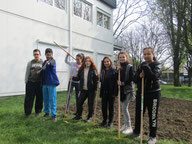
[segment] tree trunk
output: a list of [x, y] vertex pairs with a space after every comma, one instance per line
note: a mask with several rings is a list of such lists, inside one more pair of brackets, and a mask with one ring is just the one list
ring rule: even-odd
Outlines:
[[180, 79], [179, 66], [180, 65], [176, 56], [174, 58], [174, 86], [178, 86], [177, 87], [181, 86]]
[[192, 74], [192, 70], [191, 68], [188, 72], [188, 76], [189, 80], [188, 83], [188, 87], [191, 87], [191, 78]]

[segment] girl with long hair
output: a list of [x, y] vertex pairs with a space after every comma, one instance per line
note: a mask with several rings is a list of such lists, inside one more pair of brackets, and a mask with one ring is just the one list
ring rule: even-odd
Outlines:
[[91, 57], [87, 56], [86, 56], [84, 61], [78, 72], [77, 77], [80, 81], [80, 95], [78, 100], [77, 113], [75, 117], [72, 119], [77, 120], [82, 119], [83, 104], [88, 97], [88, 111], [87, 122], [90, 122], [92, 119], [94, 107], [94, 102], [97, 91], [98, 75], [96, 66]]
[[[102, 61], [101, 75], [100, 80], [101, 82], [100, 95], [102, 102], [102, 108], [103, 120], [100, 126], [108, 126], [106, 127], [111, 128], [113, 124], [114, 103], [115, 95], [114, 91], [115, 87], [115, 71], [116, 71], [114, 67], [113, 66], [111, 59], [108, 57], [104, 57]], [[107, 111], [109, 111], [109, 119], [107, 124], [107, 122]]]

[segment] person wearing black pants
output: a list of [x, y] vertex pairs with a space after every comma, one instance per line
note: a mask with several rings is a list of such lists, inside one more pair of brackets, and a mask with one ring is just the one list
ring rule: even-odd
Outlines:
[[42, 92], [41, 82], [36, 82], [28, 81], [26, 85], [26, 94], [24, 106], [25, 112], [26, 117], [30, 115], [32, 111], [34, 99], [36, 95], [35, 106], [35, 113], [37, 114], [41, 113], [43, 107], [43, 103]]
[[88, 97], [88, 110], [89, 110], [86, 122], [91, 122], [93, 114], [94, 106], [94, 102], [97, 91], [98, 78], [97, 73], [97, 69], [91, 57], [87, 56], [84, 61], [78, 72], [77, 77], [80, 81], [80, 95], [78, 99], [77, 113], [75, 117], [72, 119], [77, 120], [82, 119], [83, 104]]
[[77, 115], [78, 117], [82, 117], [83, 105], [86, 99], [88, 98], [88, 113], [87, 120], [91, 119], [92, 118], [94, 109], [93, 108], [95, 97], [96, 96], [95, 92], [94, 92], [87, 90], [82, 90], [80, 94], [80, 96], [78, 100], [78, 104]]
[[[115, 87], [115, 70], [112, 66], [112, 62], [110, 58], [105, 56], [102, 62], [102, 66], [101, 77], [100, 79], [101, 83], [100, 96], [102, 100], [102, 108], [103, 120], [100, 126], [108, 126], [108, 128], [111, 128], [113, 124], [114, 106], [115, 95], [114, 91]], [[107, 124], [107, 112], [109, 109], [109, 120]]]
[[141, 112], [141, 96], [142, 78], [144, 78], [144, 105], [143, 114], [144, 114], [147, 107], [148, 111], [149, 121], [149, 126], [150, 132], [149, 137], [148, 144], [156, 144], [157, 138], [156, 140], [157, 126], [158, 112], [160, 99], [161, 93], [160, 82], [159, 84], [160, 70], [159, 64], [156, 60], [154, 55], [153, 50], [151, 47], [146, 47], [148, 48], [144, 48], [143, 52], [145, 61], [139, 67], [134, 77], [134, 82], [137, 83], [137, 88], [138, 88], [137, 92], [136, 101], [136, 105], [135, 124], [135, 128], [133, 134], [133, 136], [139, 136], [140, 132]]
[[41, 69], [43, 61], [40, 58], [41, 55], [40, 50], [36, 49], [33, 51], [34, 59], [29, 62], [28, 63], [25, 76], [26, 89], [26, 93], [25, 97], [24, 106], [25, 117], [27, 118], [31, 113], [32, 112], [33, 104], [35, 96], [36, 96], [35, 107], [35, 112], [38, 116], [39, 113], [41, 113], [43, 106], [42, 86], [41, 85], [41, 75], [37, 74], [37, 72]]

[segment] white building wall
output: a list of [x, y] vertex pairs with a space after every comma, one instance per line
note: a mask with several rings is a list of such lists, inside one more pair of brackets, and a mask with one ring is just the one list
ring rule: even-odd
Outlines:
[[[0, 40], [0, 54], [2, 65], [0, 72], [0, 96], [6, 96], [24, 94], [25, 90], [25, 86], [24, 79], [27, 62], [33, 59], [32, 51], [36, 48], [43, 50], [41, 55], [44, 55], [44, 49], [47, 47], [51, 47], [54, 52], [54, 56], [57, 62], [57, 72], [59, 79], [61, 83], [57, 90], [66, 90], [68, 81], [68, 66], [64, 63], [64, 59], [66, 54], [60, 50], [60, 49], [53, 45], [53, 41], [57, 42], [68, 50], [69, 46], [69, 24], [68, 20], [69, 8], [65, 10], [61, 10], [57, 8], [44, 3], [37, 0], [0, 0], [0, 33], [1, 31]], [[99, 8], [112, 15], [112, 9], [106, 5], [96, 0], [86, 0], [93, 5], [93, 11], [92, 15], [93, 21], [89, 22], [81, 18], [74, 15], [72, 17], [72, 52], [75, 56], [78, 52], [82, 52], [86, 55], [90, 54], [99, 67], [101, 58], [106, 55], [112, 55], [113, 51], [113, 43], [112, 28], [109, 30], [96, 25], [96, 9]], [[111, 18], [111, 27], [112, 25], [112, 16]]]

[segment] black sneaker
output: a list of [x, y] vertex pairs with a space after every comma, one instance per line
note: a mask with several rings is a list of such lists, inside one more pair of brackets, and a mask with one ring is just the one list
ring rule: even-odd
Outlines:
[[57, 122], [57, 120], [56, 116], [52, 116], [53, 121], [56, 122]]
[[48, 112], [47, 114], [46, 112], [43, 117], [46, 118], [50, 117], [49, 116]]
[[132, 135], [133, 138], [140, 138], [140, 134], [137, 134], [133, 132]]
[[79, 120], [83, 118], [79, 116], [74, 116], [76, 117], [72, 118], [72, 120]]
[[107, 123], [106, 121], [102, 121], [102, 123], [100, 123], [100, 126], [104, 127], [105, 125], [106, 127]]
[[112, 128], [113, 127], [113, 123], [112, 122], [108, 122], [107, 126], [108, 128]]

